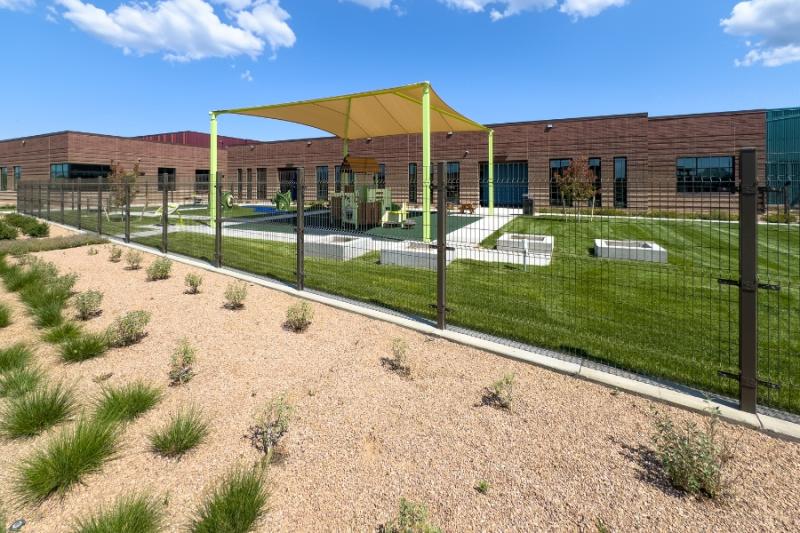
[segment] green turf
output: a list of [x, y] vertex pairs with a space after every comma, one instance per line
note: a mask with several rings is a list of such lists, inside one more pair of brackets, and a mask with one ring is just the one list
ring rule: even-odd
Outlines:
[[[402, 240], [422, 240], [423, 228], [422, 214], [418, 216], [411, 216], [407, 218], [416, 222], [415, 227], [408, 229], [403, 229], [399, 227], [378, 227], [367, 230], [367, 234], [377, 237], [381, 237]], [[447, 232], [450, 233], [459, 229], [478, 220], [481, 217], [464, 215], [447, 215]], [[437, 213], [431, 213], [431, 235], [435, 238], [438, 221], [438, 217]]]
[[[738, 277], [738, 224], [700, 221], [607, 219], [577, 221], [556, 216], [514, 219], [504, 231], [555, 235], [555, 254], [549, 267], [530, 267], [527, 272], [518, 266], [458, 259], [448, 267], [448, 323], [548, 348], [568, 351], [619, 367], [711, 391], [736, 396], [736, 382], [719, 376], [719, 371], [738, 372], [738, 292], [735, 287], [720, 285], [717, 279]], [[761, 281], [782, 285], [780, 291], [760, 291], [760, 378], [780, 385], [781, 389], [760, 388], [761, 403], [800, 413], [800, 336], [795, 332], [800, 321], [800, 237], [797, 227], [761, 225], [759, 259]], [[379, 265], [377, 251], [344, 263], [307, 257], [305, 264], [306, 286], [429, 318], [433, 317], [436, 294], [436, 272]], [[224, 239], [224, 265], [294, 283], [295, 244], [232, 238]], [[592, 258], [591, 251], [594, 237], [654, 240], [667, 248], [671, 259], [667, 265]], [[211, 260], [213, 256], [213, 236], [179, 233], [170, 235], [170, 251]], [[159, 237], [138, 240], [155, 247]], [[496, 234], [482, 243], [489, 248], [497, 238]]]

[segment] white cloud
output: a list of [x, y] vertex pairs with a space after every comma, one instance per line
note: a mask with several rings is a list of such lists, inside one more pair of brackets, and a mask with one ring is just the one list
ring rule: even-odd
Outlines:
[[171, 61], [189, 61], [212, 57], [227, 57], [245, 55], [255, 58], [263, 52], [266, 41], [274, 52], [278, 47], [291, 47], [295, 43], [296, 37], [288, 24], [289, 14], [279, 6], [279, 0], [264, 0], [248, 5], [254, 7], [249, 11], [229, 12], [228, 16], [236, 21], [238, 25], [222, 22], [212, 6], [204, 0], [161, 0], [154, 4], [145, 3], [123, 4], [112, 11], [107, 11], [80, 0], [56, 0], [65, 10], [62, 15], [82, 30], [114, 46], [120, 47], [127, 53], [145, 54], [162, 53], [164, 58]]
[[366, 7], [371, 10], [385, 8], [387, 9], [393, 7], [392, 0], [346, 0], [348, 1]]
[[35, 5], [35, 0], [0, 0], [0, 9], [6, 9], [14, 11], [22, 11], [27, 10], [31, 8]]
[[490, 18], [495, 21], [527, 11], [542, 11], [554, 8], [558, 5], [561, 12], [570, 15], [573, 19], [593, 17], [610, 7], [625, 5], [629, 0], [562, 0], [559, 4], [559, 0], [438, 0], [451, 7], [475, 13], [483, 12], [489, 9]]
[[246, 81], [251, 82], [253, 81], [253, 77], [250, 70], [249, 69], [244, 71], [241, 75], [241, 79]]
[[770, 67], [775, 67], [800, 60], [800, 2], [796, 0], [748, 0], [737, 3], [728, 18], [721, 20], [721, 25], [727, 34], [759, 39], [752, 43], [749, 38], [745, 43], [750, 49], [744, 58], [735, 60], [737, 65], [744, 66], [759, 64]]

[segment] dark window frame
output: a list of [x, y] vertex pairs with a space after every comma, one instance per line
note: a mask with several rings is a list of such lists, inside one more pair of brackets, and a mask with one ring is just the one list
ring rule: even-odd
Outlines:
[[177, 178], [176, 168], [172, 167], [157, 167], [157, 191], [163, 191], [164, 189], [163, 175], [166, 174], [167, 176], [167, 183], [166, 181], [168, 191], [176, 191], [176, 176]]
[[736, 185], [736, 157], [731, 155], [706, 155], [702, 156], [685, 156], [677, 157], [675, 165], [676, 189], [677, 193], [687, 193], [691, 194], [729, 192]]
[[[617, 156], [613, 158], [614, 166], [614, 208], [627, 208], [628, 204], [627, 186], [628, 178], [628, 160], [627, 156]], [[619, 172], [618, 162], [625, 164], [622, 166], [623, 172]]]
[[[572, 204], [571, 199], [563, 197], [559, 186], [556, 180], [556, 175], [563, 175], [564, 170], [569, 167], [570, 163], [572, 162], [572, 158], [551, 158], [549, 161], [549, 205], [551, 206], [560, 207], [564, 205], [569, 206]], [[557, 166], [553, 166], [555, 162]]]
[[318, 200], [327, 201], [329, 194], [329, 165], [320, 165], [316, 167], [316, 199]]

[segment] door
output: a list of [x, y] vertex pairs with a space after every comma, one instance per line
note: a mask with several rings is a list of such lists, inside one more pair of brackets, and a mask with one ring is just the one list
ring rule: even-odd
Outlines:
[[297, 200], [297, 190], [298, 168], [280, 168], [278, 170], [280, 189], [281, 192], [291, 191], [292, 202]]
[[[500, 207], [522, 207], [523, 195], [528, 192], [528, 161], [513, 161], [494, 164], [494, 205]], [[480, 206], [488, 207], [488, 163], [484, 162], [480, 164]]]

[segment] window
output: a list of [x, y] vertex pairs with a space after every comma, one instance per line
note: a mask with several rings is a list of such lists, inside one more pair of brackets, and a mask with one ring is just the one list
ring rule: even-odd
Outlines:
[[68, 178], [70, 174], [69, 168], [69, 164], [65, 163], [60, 163], [56, 164], [50, 164], [50, 176], [51, 180]]
[[614, 157], [614, 208], [627, 208], [627, 157]]
[[[522, 207], [523, 197], [528, 191], [528, 161], [523, 161], [494, 162], [494, 205], [505, 207]], [[488, 162], [484, 161], [479, 164], [479, 181], [480, 187], [479, 200], [481, 206], [489, 206]]]
[[550, 185], [550, 198], [549, 204], [552, 206], [560, 206], [566, 202], [567, 206], [571, 205], [571, 200], [562, 196], [562, 192], [557, 180], [557, 178], [563, 175], [567, 167], [568, 167], [572, 159], [550, 159], [550, 173], [549, 177]]
[[449, 203], [458, 204], [460, 201], [460, 162], [448, 162], [446, 168], [446, 180], [447, 178], [446, 187], [446, 201]]
[[381, 163], [379, 166], [379, 171], [374, 175], [373, 180], [374, 184], [377, 188], [381, 189], [385, 188], [385, 180], [386, 176], [385, 171], [385, 164]]
[[417, 163], [408, 163], [408, 199], [410, 203], [417, 203]]
[[677, 159], [676, 166], [677, 191], [688, 193], [713, 192], [729, 191], [735, 183], [734, 166], [734, 156], [712, 156], [710, 157], [682, 157]]
[[317, 194], [316, 196], [317, 200], [328, 200], [328, 166], [316, 166], [316, 172]]
[[601, 164], [601, 158], [589, 158], [588, 161], [589, 170], [594, 175], [595, 179], [594, 184], [595, 194], [593, 199], [589, 198], [589, 206], [602, 207], [602, 193]]
[[175, 168], [166, 168], [160, 167], [157, 169], [158, 181], [158, 190], [163, 192], [164, 188], [164, 183], [166, 182], [168, 191], [176, 191], [176, 179]]
[[209, 182], [210, 174], [208, 169], [195, 169], [195, 194], [208, 194], [209, 190]]
[[18, 190], [18, 186], [19, 182], [22, 178], [22, 167], [20, 166], [14, 166], [13, 168], [14, 184], [14, 188]]
[[241, 200], [243, 192], [243, 170], [241, 169], [237, 169], [237, 194], [236, 196], [238, 200]]
[[340, 193], [341, 191], [341, 166], [336, 164], [335, 169], [335, 177], [334, 192], [336, 193]]
[[4, 191], [8, 190], [8, 182], [7, 167], [0, 167], [0, 191]]
[[256, 188], [257, 199], [262, 200], [267, 199], [267, 168], [257, 168], [256, 172], [257, 190]]
[[252, 199], [253, 188], [252, 173], [252, 169], [248, 168], [246, 172], [247, 172], [247, 180], [246, 184], [247, 198], [248, 200]]

